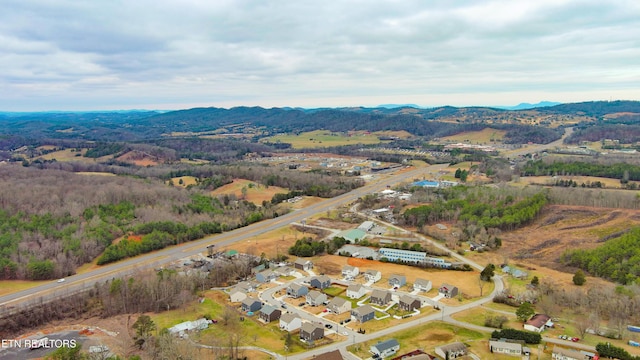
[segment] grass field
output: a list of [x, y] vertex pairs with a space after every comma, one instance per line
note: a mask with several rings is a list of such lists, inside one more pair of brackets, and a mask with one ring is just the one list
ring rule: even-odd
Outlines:
[[467, 142], [473, 144], [490, 144], [495, 142], [498, 143], [502, 142], [506, 131], [502, 130], [498, 130], [489, 128], [486, 128], [480, 131], [473, 131], [465, 132], [446, 137], [441, 138], [441, 141], [452, 142]]
[[339, 146], [359, 144], [377, 144], [382, 142], [377, 135], [360, 133], [350, 135], [322, 130], [317, 130], [315, 131], [307, 132], [297, 135], [291, 134], [279, 135], [262, 139], [263, 142], [282, 143], [287, 143], [291, 144], [293, 149], [324, 147]]
[[234, 179], [232, 183], [223, 186], [212, 191], [210, 195], [217, 196], [227, 194], [233, 194], [240, 199], [244, 198], [243, 192], [243, 188], [246, 189], [246, 200], [247, 200], [257, 205], [261, 205], [263, 201], [270, 201], [276, 193], [287, 193], [289, 190], [275, 186], [271, 186], [267, 187], [258, 183], [244, 179]]
[[46, 281], [38, 281], [16, 280], [0, 280], [0, 296], [2, 296], [24, 290], [28, 289], [44, 284], [48, 282], [52, 282], [54, 280]]
[[[470, 345], [473, 352], [479, 355], [487, 353], [486, 347], [479, 342], [487, 336], [479, 332], [440, 322], [430, 322], [423, 325], [417, 326], [410, 329], [394, 333], [393, 338], [397, 340], [400, 344], [400, 353], [406, 353], [418, 349], [422, 349], [430, 354], [434, 354], [433, 350], [437, 346], [457, 341], [461, 341]], [[369, 350], [371, 346], [390, 337], [385, 337], [349, 346], [348, 350], [361, 358], [370, 358]], [[482, 359], [490, 359], [483, 356]]]

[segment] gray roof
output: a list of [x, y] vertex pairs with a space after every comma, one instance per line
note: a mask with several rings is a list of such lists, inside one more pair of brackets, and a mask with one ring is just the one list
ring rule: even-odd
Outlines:
[[324, 294], [320, 292], [315, 290], [310, 290], [307, 295], [305, 295], [311, 299], [315, 300], [319, 297], [323, 295], [325, 295]]
[[427, 286], [432, 282], [429, 280], [423, 279], [421, 278], [417, 278], [414, 283], [416, 285], [423, 286]]
[[444, 345], [443, 345], [436, 348], [440, 348], [443, 352], [452, 352], [465, 351], [466, 353], [466, 347], [463, 343], [459, 342], [456, 342]]
[[321, 283], [330, 282], [331, 282], [331, 279], [326, 275], [319, 275], [321, 276], [317, 276], [311, 279], [311, 281], [316, 280], [320, 281]]
[[378, 343], [373, 346], [378, 349], [379, 353], [384, 351], [392, 348], [396, 346], [399, 346], [399, 342], [395, 339], [389, 339]]
[[339, 307], [343, 305], [348, 302], [348, 301], [343, 298], [338, 297], [334, 297], [329, 304], [329, 306], [337, 306]]
[[347, 287], [347, 291], [359, 292], [363, 287], [361, 284], [352, 284]]
[[385, 298], [391, 294], [387, 291], [382, 290], [378, 289], [374, 289], [371, 295], [371, 298]]
[[371, 269], [369, 269], [365, 271], [365, 274], [373, 276], [375, 276], [381, 273], [379, 270]]
[[396, 275], [398, 274], [390, 276], [389, 280], [395, 279], [400, 280], [406, 281], [406, 277], [403, 275]]
[[288, 323], [292, 322], [295, 318], [302, 319], [297, 314], [288, 312], [286, 313], [281, 315], [281, 319], [280, 317], [281, 322]]
[[306, 333], [311, 333], [318, 328], [323, 329], [323, 327], [317, 324], [309, 322], [304, 322], [306, 323], [302, 324], [301, 331], [308, 332]]
[[249, 306], [250, 306], [256, 302], [261, 303], [261, 301], [255, 298], [251, 297], [247, 297], [246, 299], [242, 301], [242, 304]]
[[410, 304], [417, 300], [417, 299], [408, 295], [402, 295], [399, 299], [399, 300], [401, 303], [405, 303]]
[[365, 306], [362, 306], [352, 310], [352, 312], [354, 312], [361, 316], [367, 314], [374, 312], [375, 312], [375, 310], [372, 306], [368, 305], [363, 305]]
[[270, 305], [266, 305], [259, 311], [262, 313], [269, 315], [275, 311], [277, 310], [279, 310], [274, 307]]

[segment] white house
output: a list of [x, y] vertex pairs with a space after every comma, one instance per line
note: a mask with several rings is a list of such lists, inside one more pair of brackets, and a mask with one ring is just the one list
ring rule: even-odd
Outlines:
[[302, 320], [298, 315], [291, 313], [286, 313], [281, 315], [279, 322], [280, 329], [290, 332], [301, 328], [302, 324]]
[[417, 279], [416, 279], [413, 285], [413, 289], [415, 290], [427, 292], [431, 290], [432, 288], [432, 282], [429, 280], [419, 278]]
[[373, 354], [376, 355], [380, 358], [384, 358], [395, 354], [400, 348], [399, 342], [395, 339], [388, 339], [390, 340], [383, 341], [371, 346], [369, 351]]
[[544, 314], [535, 314], [531, 319], [527, 320], [524, 324], [524, 329], [527, 330], [540, 333], [544, 330], [549, 327], [553, 327], [553, 323], [550, 317]]
[[306, 302], [308, 305], [315, 306], [319, 306], [327, 302], [327, 295], [318, 291], [314, 290], [312, 290], [307, 293], [306, 298]]
[[520, 357], [523, 353], [523, 344], [515, 341], [507, 341], [503, 339], [497, 340], [499, 339], [490, 339], [489, 344], [489, 348], [491, 353], [497, 353]]
[[348, 286], [346, 292], [347, 297], [351, 299], [358, 299], [365, 295], [367, 291], [365, 287], [360, 284], [354, 284]]
[[342, 276], [346, 279], [354, 279], [359, 273], [359, 268], [357, 267], [352, 266], [348, 265], [345, 265], [342, 270]]
[[381, 272], [377, 270], [371, 269], [364, 271], [364, 275], [365, 279], [369, 282], [373, 282], [374, 283], [380, 280], [381, 280], [382, 276]]
[[467, 349], [464, 343], [459, 342], [455, 342], [445, 345], [439, 346], [435, 348], [435, 353], [443, 359], [454, 359], [463, 356], [467, 354]]

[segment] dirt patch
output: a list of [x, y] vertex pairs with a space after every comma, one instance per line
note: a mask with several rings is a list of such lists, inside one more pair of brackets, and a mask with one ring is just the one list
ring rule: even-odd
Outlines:
[[337, 220], [326, 218], [320, 218], [313, 221], [310, 225], [321, 227], [334, 229], [341, 230], [345, 230], [355, 228], [358, 224], [352, 224]]
[[433, 331], [435, 332], [430, 332], [427, 336], [422, 339], [426, 341], [442, 342], [446, 342], [450, 341], [453, 337], [452, 334], [444, 332], [437, 332]]

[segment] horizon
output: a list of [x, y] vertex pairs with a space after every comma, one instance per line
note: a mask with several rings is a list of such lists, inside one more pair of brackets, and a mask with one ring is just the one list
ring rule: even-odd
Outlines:
[[311, 2], [277, 2], [273, 1], [161, 3], [144, 0], [120, 3], [98, 2], [87, 3], [7, 0], [0, 30], [3, 46], [0, 80], [0, 109], [16, 112], [146, 109], [168, 110], [208, 107], [230, 108], [240, 106], [326, 108], [363, 106], [372, 108], [379, 104], [419, 104], [423, 107], [453, 106], [457, 107], [484, 106], [498, 107], [542, 98], [564, 103], [610, 99], [640, 99], [640, 47], [636, 46], [640, 33], [640, 2], [626, 1], [604, 3], [579, 1], [525, 0], [516, 2], [501, 0], [444, 2], [386, 1], [370, 5], [338, 0], [321, 6]]
[[[382, 108], [394, 109], [393, 108], [411, 107], [419, 109], [432, 109], [444, 107], [467, 108], [490, 108], [504, 110], [523, 110], [555, 106], [565, 104], [572, 104], [592, 102], [640, 101], [631, 99], [614, 99], [612, 100], [589, 100], [573, 102], [559, 102], [547, 100], [543, 100], [536, 102], [523, 102], [513, 105], [476, 105], [460, 106], [450, 105], [424, 106], [416, 104], [397, 104], [389, 103], [372, 106], [352, 105], [354, 106], [336, 106], [310, 107], [278, 106], [268, 107], [257, 105], [241, 105], [228, 107], [216, 106], [198, 106], [185, 108], [159, 109], [132, 108], [130, 109], [98, 109], [76, 110], [71, 109], [67, 110], [62, 109], [27, 111], [9, 111], [0, 109], [0, 114], [21, 114], [44, 113], [93, 113], [116, 112], [164, 112], [181, 111], [202, 108], [214, 108], [230, 110], [231, 109], [245, 107], [247, 108], [258, 107], [265, 109], [300, 109], [304, 110], [331, 109], [365, 108], [369, 109]], [[530, 105], [530, 107], [519, 109], [513, 109], [524, 105]], [[551, 105], [541, 105], [539, 104], [551, 103]]]

